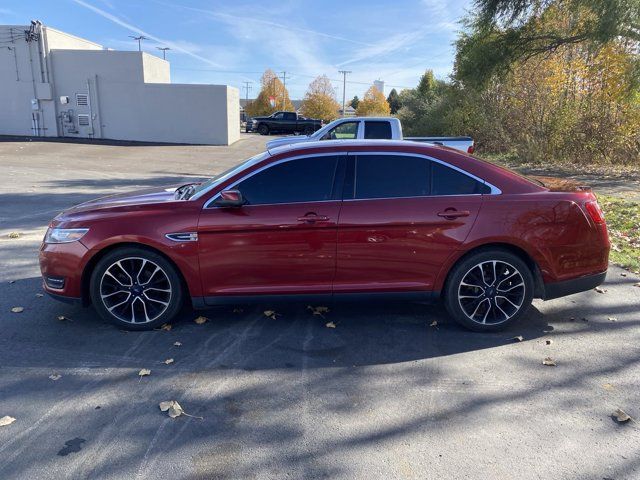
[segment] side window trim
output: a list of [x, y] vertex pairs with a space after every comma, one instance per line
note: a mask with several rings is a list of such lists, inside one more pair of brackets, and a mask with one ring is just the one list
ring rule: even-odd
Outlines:
[[[265, 165], [253, 171], [230, 184], [221, 189], [206, 202], [203, 207], [203, 210], [211, 208], [222, 208], [211, 204], [218, 198], [223, 190], [232, 189], [245, 180], [271, 167], [287, 162], [306, 158], [317, 157], [338, 157], [336, 172], [334, 172], [334, 181], [333, 188], [337, 190], [332, 191], [332, 197], [336, 197], [336, 194], [341, 190], [336, 188], [336, 175], [338, 175], [341, 164], [346, 163], [347, 152], [333, 152], [329, 153], [308, 154], [285, 158]], [[316, 203], [340, 201], [339, 195], [338, 198], [334, 198], [327, 200], [308, 202], [290, 202], [290, 204], [299, 203]], [[260, 204], [254, 206], [271, 205], [275, 205], [273, 204]]]
[[[347, 185], [352, 185], [352, 191], [349, 196], [343, 195], [343, 201], [356, 201], [377, 200], [388, 199], [392, 197], [358, 199], [355, 198], [355, 165], [358, 156], [381, 155], [406, 156], [411, 157], [417, 157], [426, 159], [452, 169], [469, 177], [489, 187], [491, 191], [487, 195], [501, 195], [502, 191], [497, 187], [481, 178], [474, 175], [460, 168], [428, 155], [401, 152], [379, 151], [370, 151], [366, 152], [348, 152], [347, 155], [351, 162], [347, 171], [347, 178], [345, 178], [345, 194]], [[418, 198], [441, 197], [441, 195], [431, 195], [429, 196], [419, 196], [393, 197], [394, 198]], [[484, 194], [478, 193], [466, 194], [446, 195], [449, 197], [462, 196], [479, 196]]]

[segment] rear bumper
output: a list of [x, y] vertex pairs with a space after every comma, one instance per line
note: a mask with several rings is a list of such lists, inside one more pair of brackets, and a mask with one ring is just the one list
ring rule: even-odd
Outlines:
[[590, 290], [603, 283], [606, 277], [607, 271], [599, 273], [580, 277], [574, 279], [551, 283], [546, 283], [544, 286], [544, 300], [549, 300], [585, 291]]

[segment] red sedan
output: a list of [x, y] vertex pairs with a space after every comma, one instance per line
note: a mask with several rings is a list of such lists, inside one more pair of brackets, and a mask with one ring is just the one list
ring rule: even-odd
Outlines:
[[281, 147], [258, 155], [204, 183], [111, 196], [82, 204], [60, 214], [52, 221], [39, 253], [45, 291], [57, 299], [92, 304], [102, 317], [126, 329], [150, 329], [172, 320], [187, 299], [198, 309], [224, 304], [293, 299], [320, 303], [341, 298], [364, 299], [396, 297], [412, 301], [442, 300], [452, 318], [472, 330], [487, 331], [504, 328], [523, 315], [534, 298], [550, 299], [594, 288], [605, 280], [610, 245], [603, 215], [592, 192], [579, 188], [550, 189], [537, 182], [455, 150], [405, 141], [348, 141], [342, 140]]

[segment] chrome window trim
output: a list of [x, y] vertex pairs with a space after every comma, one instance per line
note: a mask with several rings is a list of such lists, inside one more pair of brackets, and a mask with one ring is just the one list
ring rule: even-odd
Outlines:
[[[459, 172], [491, 188], [490, 189], [490, 193], [484, 195], [500, 195], [503, 192], [497, 187], [483, 179], [472, 174], [460, 168], [431, 156], [422, 154], [401, 152], [396, 152], [380, 151], [378, 152], [369, 151], [365, 152], [349, 152], [347, 156], [364, 156], [379, 155], [400, 156], [421, 157], [435, 162]], [[396, 197], [385, 197], [373, 199], [348, 199], [351, 200], [377, 200], [387, 198], [427, 198], [432, 197], [434, 198], [460, 196], [473, 196], [482, 195], [484, 194], [457, 194], [455, 195], [440, 195], [418, 196]], [[355, 193], [355, 177], [354, 179], [354, 195]]]
[[[285, 158], [272, 163], [270, 163], [248, 174], [226, 187], [226, 189], [232, 189], [243, 181], [271, 167], [291, 161], [313, 157], [346, 156], [348, 152], [332, 152], [328, 153], [306, 154]], [[294, 202], [250, 205], [251, 206], [283, 205], [307, 203], [316, 203], [337, 202], [342, 201], [339, 199], [333, 199], [329, 200], [308, 201], [300, 202]], [[210, 206], [210, 204], [216, 200], [220, 195], [221, 192], [219, 192], [207, 201], [203, 207], [203, 209], [212, 208], [228, 208], [226, 207]]]

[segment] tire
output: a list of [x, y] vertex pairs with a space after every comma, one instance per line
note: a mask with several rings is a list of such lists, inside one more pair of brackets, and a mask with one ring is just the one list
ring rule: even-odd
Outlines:
[[444, 290], [444, 304], [452, 318], [461, 325], [471, 330], [481, 332], [499, 331], [518, 321], [526, 312], [530, 306], [533, 298], [534, 282], [533, 276], [527, 264], [517, 256], [504, 250], [495, 249], [480, 251], [463, 258], [450, 271]]
[[269, 128], [268, 126], [264, 124], [260, 124], [258, 127], [258, 133], [261, 135], [268, 135], [269, 133]]
[[112, 251], [99, 260], [90, 277], [90, 295], [94, 307], [102, 318], [124, 329], [131, 330], [150, 330], [173, 320], [182, 306], [184, 297], [184, 290], [180, 275], [172, 264], [161, 255], [147, 249], [138, 247], [125, 247]]

